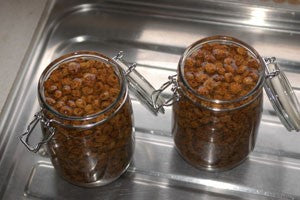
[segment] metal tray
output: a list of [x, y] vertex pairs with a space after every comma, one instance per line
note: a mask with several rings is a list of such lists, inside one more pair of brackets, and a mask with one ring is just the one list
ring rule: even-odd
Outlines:
[[[0, 118], [0, 199], [124, 199], [177, 199], [300, 199], [300, 134], [287, 132], [278, 119], [265, 95], [264, 104], [264, 111], [255, 149], [244, 163], [232, 170], [219, 173], [212, 173], [198, 170], [185, 163], [174, 149], [171, 133], [171, 109], [167, 108], [166, 114], [155, 117], [149, 112], [132, 96], [136, 129], [136, 146], [134, 159], [128, 171], [118, 180], [106, 186], [90, 189], [73, 186], [57, 176], [46, 153], [42, 150], [36, 154], [29, 153], [18, 139], [35, 112], [39, 110], [37, 98], [37, 82], [40, 75], [49, 62], [61, 55], [75, 50], [95, 50], [112, 57], [120, 50], [125, 51], [128, 62], [137, 62], [139, 71], [147, 77], [157, 89], [169, 76], [176, 73], [177, 63], [181, 54], [188, 45], [202, 37], [219, 34], [234, 36], [250, 44], [264, 56], [276, 56], [291, 82], [299, 99], [300, 96], [300, 33], [300, 12], [296, 5], [288, 10], [270, 6], [258, 7], [254, 4], [232, 1], [172, 1], [167, 0], [155, 1], [72, 1], [62, 0], [48, 2], [30, 47]], [[40, 135], [40, 131], [36, 130], [33, 134]]]

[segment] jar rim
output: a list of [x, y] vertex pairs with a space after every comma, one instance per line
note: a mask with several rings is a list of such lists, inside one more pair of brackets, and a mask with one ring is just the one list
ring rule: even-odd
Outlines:
[[[119, 101], [128, 93], [128, 88], [126, 79], [123, 71], [119, 64], [112, 59], [100, 53], [93, 51], [77, 51], [71, 53], [65, 54], [51, 62], [44, 70], [41, 75], [39, 79], [38, 86], [38, 97], [41, 104], [43, 108], [45, 108], [53, 113], [57, 117], [64, 120], [90, 120], [95, 118], [109, 111], [116, 106]], [[116, 100], [104, 109], [96, 113], [90, 115], [80, 116], [71, 116], [65, 115], [61, 113], [56, 110], [46, 102], [44, 94], [44, 88], [43, 84], [49, 76], [59, 65], [63, 63], [81, 57], [95, 59], [99, 60], [102, 62], [112, 65], [117, 76], [118, 76], [121, 88]], [[124, 101], [118, 106], [117, 110], [123, 105]]]
[[[178, 66], [179, 70], [179, 75], [182, 81], [184, 87], [186, 87], [188, 91], [194, 95], [198, 98], [205, 101], [214, 103], [219, 104], [227, 104], [239, 102], [248, 98], [255, 94], [255, 92], [259, 89], [263, 87], [265, 79], [265, 63], [262, 58], [255, 49], [246, 43], [240, 40], [230, 36], [217, 35], [215, 36], [207, 37], [199, 40], [195, 42], [188, 47], [186, 49], [180, 59], [179, 62]], [[256, 59], [258, 59], [260, 64], [262, 68], [260, 72], [259, 73], [259, 78], [254, 88], [249, 92], [245, 95], [236, 99], [228, 100], [211, 99], [207, 98], [204, 96], [197, 93], [188, 83], [184, 75], [184, 65], [185, 61], [190, 55], [192, 53], [202, 45], [204, 44], [211, 43], [217, 43], [220, 42], [226, 44], [227, 41], [236, 45], [244, 47], [248, 52], [255, 56]]]

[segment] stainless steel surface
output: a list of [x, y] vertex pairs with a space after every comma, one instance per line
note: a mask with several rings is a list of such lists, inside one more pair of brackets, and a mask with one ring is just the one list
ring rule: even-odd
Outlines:
[[[29, 153], [19, 141], [17, 136], [24, 132], [34, 113], [39, 110], [37, 98], [37, 83], [42, 70], [55, 58], [69, 52], [79, 50], [95, 50], [112, 57], [120, 50], [125, 51], [129, 62], [137, 62], [137, 70], [147, 78], [157, 88], [167, 81], [168, 76], [175, 73], [180, 55], [188, 45], [202, 37], [219, 34], [237, 37], [257, 49], [262, 56], [276, 56], [295, 90], [296, 96], [300, 97], [299, 63], [300, 41], [300, 12], [297, 5], [286, 10], [270, 6], [259, 9], [256, 5], [231, 2], [190, 0], [186, 1], [97, 1], [65, 1], [61, 0], [47, 5], [51, 12], [46, 11], [32, 44], [32, 48], [16, 81], [13, 92], [1, 115], [0, 126], [0, 198], [5, 199], [161, 199], [300, 199], [300, 135], [296, 133], [289, 133], [280, 122], [266, 96], [264, 98], [264, 111], [255, 149], [248, 159], [243, 164], [232, 170], [220, 173], [211, 173], [197, 170], [185, 163], [174, 149], [171, 134], [171, 109], [167, 107], [165, 115], [154, 116], [133, 98], [133, 104], [136, 128], [136, 148], [133, 162], [128, 171], [118, 180], [108, 186], [91, 189], [80, 188], [69, 184], [56, 175], [48, 157], [42, 149], [38, 154]], [[36, 128], [32, 134], [42, 134]], [[163, 95], [169, 96], [170, 92]]]

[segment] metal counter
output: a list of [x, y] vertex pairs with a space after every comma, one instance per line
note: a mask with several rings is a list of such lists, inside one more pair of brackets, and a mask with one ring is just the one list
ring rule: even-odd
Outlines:
[[[180, 1], [96, 1], [62, 1], [49, 1], [31, 45], [32, 49], [28, 54], [23, 67], [15, 82], [12, 94], [1, 114], [0, 122], [0, 199], [120, 199], [124, 200], [185, 199], [300, 199], [300, 133], [288, 133], [280, 122], [265, 94], [264, 97], [264, 111], [255, 149], [244, 163], [230, 171], [214, 173], [197, 170], [185, 162], [174, 149], [171, 131], [171, 107], [167, 108], [165, 115], [154, 116], [132, 96], [136, 131], [136, 146], [134, 159], [128, 171], [116, 181], [106, 186], [90, 189], [81, 188], [67, 183], [56, 174], [44, 149], [35, 154], [31, 153], [19, 142], [18, 137], [25, 130], [27, 125], [39, 108], [37, 97], [37, 82], [42, 71], [52, 60], [66, 53], [79, 50], [95, 50], [112, 57], [121, 50], [125, 51], [127, 61], [137, 63], [137, 70], [141, 73], [157, 88], [165, 82], [168, 76], [176, 73], [177, 63], [186, 46], [201, 38], [214, 35], [229, 35], [240, 39], [251, 45], [263, 56], [276, 56], [297, 94], [300, 98], [300, 5], [278, 4], [273, 6], [272, 2], [253, 1], [261, 4], [259, 6], [241, 1], [198, 1], [194, 0]], [[34, 136], [41, 135], [41, 130], [35, 129]]]

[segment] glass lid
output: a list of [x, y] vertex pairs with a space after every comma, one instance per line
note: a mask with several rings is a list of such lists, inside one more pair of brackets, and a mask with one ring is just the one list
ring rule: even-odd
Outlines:
[[158, 96], [155, 102], [153, 99], [153, 95], [156, 90], [139, 72], [135, 69], [136, 65], [135, 63], [130, 65], [123, 58], [123, 53], [124, 52], [120, 51], [117, 56], [114, 57], [113, 60], [118, 63], [125, 72], [125, 75], [128, 81], [129, 88], [132, 93], [137, 97], [140, 102], [154, 114], [157, 115], [158, 112], [164, 113], [165, 112], [163, 106], [165, 101], [163, 97], [159, 96]]
[[266, 77], [266, 81], [264, 87], [267, 94], [277, 114], [281, 121], [289, 131], [300, 131], [300, 109], [299, 102], [288, 80], [283, 71], [280, 70], [279, 66], [274, 57], [272, 58], [266, 58], [264, 59], [266, 67], [266, 71], [265, 73]]

